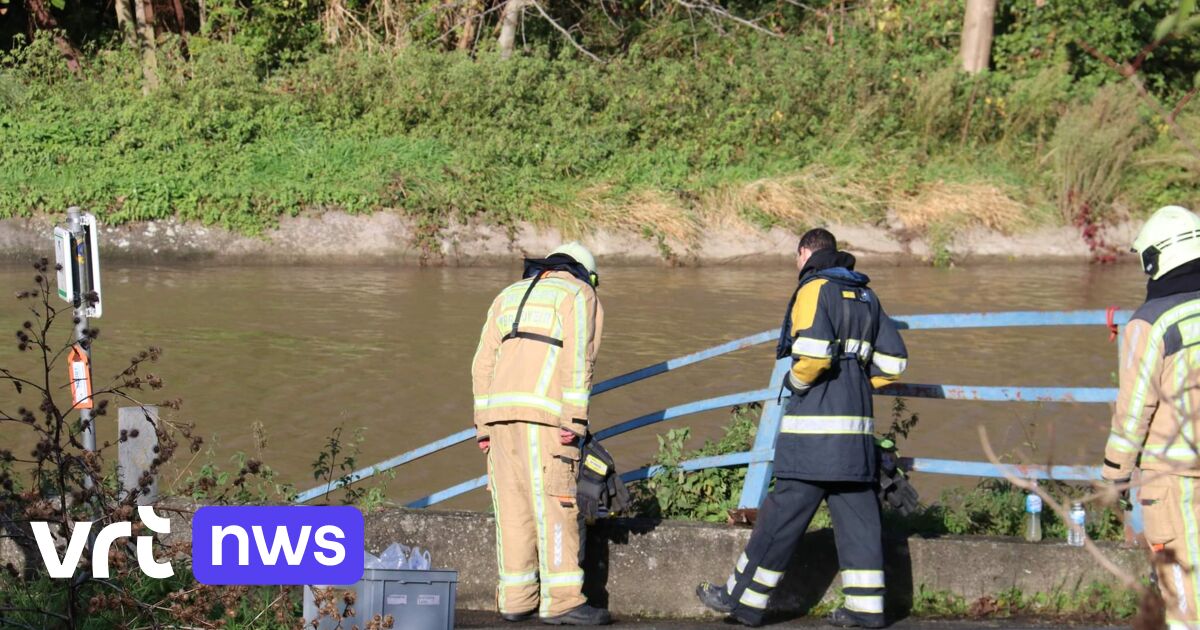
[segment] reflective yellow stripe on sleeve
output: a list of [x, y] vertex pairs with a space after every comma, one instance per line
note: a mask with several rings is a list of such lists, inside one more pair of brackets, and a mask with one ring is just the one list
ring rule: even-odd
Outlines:
[[802, 337], [796, 337], [792, 344], [791, 351], [793, 356], [805, 356], [817, 358], [828, 358], [832, 356], [832, 342], [828, 340]]
[[903, 358], [876, 352], [872, 358], [872, 363], [884, 373], [892, 375], [899, 375], [905, 371], [907, 364], [907, 360]]

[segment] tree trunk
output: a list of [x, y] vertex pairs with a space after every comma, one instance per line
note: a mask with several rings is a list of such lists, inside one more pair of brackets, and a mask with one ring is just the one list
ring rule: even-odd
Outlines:
[[60, 27], [57, 21], [46, 4], [43, 0], [27, 0], [27, 8], [37, 29], [54, 31], [52, 37], [56, 45], [66, 60], [68, 68], [72, 73], [78, 74], [81, 69], [80, 59], [81, 55], [71, 42], [58, 31]]
[[997, 0], [967, 0], [962, 36], [961, 55], [963, 70], [971, 74], [978, 74], [988, 68], [993, 37], [994, 19]]
[[173, 0], [173, 7], [179, 35], [186, 41], [187, 37], [186, 22], [186, 17], [183, 5], [181, 0]]
[[529, 0], [506, 0], [502, 15], [500, 32], [498, 40], [498, 46], [501, 59], [509, 59], [513, 53], [517, 31], [520, 25], [524, 9]]
[[156, 44], [153, 17], [153, 10], [149, 0], [130, 0], [134, 3], [137, 25], [138, 45], [141, 52], [144, 83], [143, 84], [143, 93], [148, 94], [158, 88], [159, 82], [157, 70]]
[[479, 0], [471, 0], [464, 8], [463, 14], [464, 20], [464, 24], [457, 43], [458, 50], [471, 52], [474, 48], [474, 43], [480, 19], [481, 6]]
[[133, 10], [129, 0], [114, 0], [115, 12], [118, 25], [120, 31], [126, 44], [131, 47], [136, 47], [135, 19], [133, 14]]

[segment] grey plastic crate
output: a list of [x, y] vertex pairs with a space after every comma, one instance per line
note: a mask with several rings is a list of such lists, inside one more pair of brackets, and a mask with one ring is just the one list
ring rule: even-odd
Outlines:
[[[377, 615], [384, 617], [391, 615], [394, 620], [393, 630], [451, 630], [454, 626], [457, 579], [457, 572], [452, 570], [413, 571], [409, 570], [366, 569], [361, 580], [352, 587], [335, 587], [335, 592], [341, 593], [352, 588], [356, 593], [356, 604], [352, 606], [355, 616], [342, 619], [341, 629], [348, 630], [356, 626], [361, 630]], [[306, 628], [318, 616], [312, 588], [305, 586], [304, 613]], [[338, 626], [337, 619], [323, 618], [317, 630], [330, 630]], [[346, 608], [338, 595], [339, 610]]]

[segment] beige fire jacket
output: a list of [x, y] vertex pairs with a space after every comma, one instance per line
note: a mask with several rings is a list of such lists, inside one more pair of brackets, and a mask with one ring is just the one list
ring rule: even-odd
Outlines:
[[1103, 475], [1106, 479], [1119, 480], [1128, 478], [1134, 467], [1189, 476], [1200, 476], [1200, 445], [1196, 440], [1200, 417], [1200, 293], [1182, 293], [1147, 301], [1135, 314], [1124, 330], [1120, 359], [1119, 381], [1120, 387], [1105, 455]]
[[488, 437], [488, 425], [505, 421], [523, 421], [565, 428], [581, 436], [586, 432], [594, 362], [600, 344], [603, 319], [603, 310], [594, 289], [564, 270], [543, 273], [526, 300], [519, 322], [519, 331], [530, 336], [505, 339], [512, 331], [514, 318], [532, 279], [524, 279], [509, 286], [496, 297], [488, 311], [472, 366], [474, 401], [474, 419], [478, 440]]

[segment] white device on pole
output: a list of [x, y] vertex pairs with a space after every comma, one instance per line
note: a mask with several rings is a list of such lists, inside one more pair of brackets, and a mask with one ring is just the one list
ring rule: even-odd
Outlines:
[[[102, 315], [101, 287], [98, 245], [98, 226], [94, 215], [82, 212], [78, 217], [78, 232], [73, 233], [69, 228], [54, 227], [55, 257], [57, 267], [57, 293], [60, 298], [75, 306], [83, 308], [85, 317], [98, 318]], [[94, 292], [97, 297], [95, 304], [83, 304], [84, 296], [89, 292]]]
[[69, 303], [74, 304], [77, 295], [76, 286], [76, 278], [71, 233], [63, 227], [54, 227], [55, 257], [57, 269], [57, 296]]
[[87, 273], [82, 277], [87, 279], [87, 285], [97, 296], [94, 305], [86, 305], [86, 315], [90, 318], [100, 318], [102, 314], [102, 296], [101, 287], [98, 239], [98, 226], [95, 216], [90, 213], [83, 213], [80, 217], [80, 224], [84, 230], [84, 237], [82, 241], [86, 244], [85, 251], [77, 252], [82, 256], [86, 257], [81, 267], [86, 266]]

